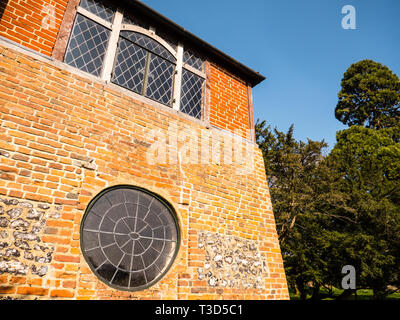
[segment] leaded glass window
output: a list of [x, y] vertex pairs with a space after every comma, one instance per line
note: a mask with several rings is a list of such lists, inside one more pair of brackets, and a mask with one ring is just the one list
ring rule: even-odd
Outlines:
[[164, 58], [165, 59], [170, 61], [176, 63], [176, 58], [164, 47], [159, 43], [153, 39], [143, 34], [137, 32], [125, 31], [121, 31], [120, 35], [125, 38], [151, 52]]
[[176, 59], [170, 52], [159, 43], [147, 36], [138, 32], [126, 31], [122, 31], [121, 33], [112, 80], [115, 83], [145, 96], [166, 105], [171, 106], [172, 102], [172, 96], [173, 82]]
[[96, 76], [99, 76], [102, 68], [105, 54], [105, 52], [110, 35], [110, 30], [87, 18], [78, 13], [73, 28], [64, 60], [68, 64], [81, 70]]
[[115, 67], [112, 81], [117, 84], [128, 89], [141, 94], [143, 93], [143, 88], [145, 69], [146, 67], [147, 51], [138, 46], [131, 42], [122, 38], [120, 39], [119, 48], [117, 53]]
[[159, 197], [145, 190], [128, 186], [120, 186], [105, 190], [96, 197], [88, 206], [81, 225], [81, 248], [85, 258], [92, 271], [105, 283], [110, 286], [121, 290], [134, 291], [143, 290], [157, 283], [165, 274], [171, 266], [177, 254], [180, 238], [179, 230], [175, 214], [171, 206]]
[[81, 0], [80, 5], [82, 8], [94, 14], [100, 18], [103, 19], [108, 22], [112, 22], [114, 15], [115, 10], [109, 5], [104, 1], [90, 0]]
[[180, 111], [198, 119], [202, 119], [202, 115], [205, 78], [205, 63], [204, 59], [190, 48], [185, 48], [183, 55], [183, 65], [181, 87], [181, 92]]
[[188, 65], [198, 70], [203, 72], [204, 70], [204, 60], [199, 55], [194, 53], [193, 51], [189, 49], [185, 49], [183, 56], [183, 62]]
[[167, 105], [170, 105], [172, 101], [173, 73], [174, 75], [175, 66], [171, 63], [155, 55], [151, 54], [150, 61], [147, 87], [146, 96], [152, 99], [160, 102]]
[[[143, 96], [180, 111], [198, 119], [202, 119], [202, 113], [205, 77], [205, 60], [191, 48], [187, 48], [172, 35], [167, 33], [163, 30], [154, 28], [148, 20], [141, 21], [142, 17], [134, 17], [107, 1], [99, 0], [81, 0], [77, 12], [64, 58], [64, 62], [83, 71], [99, 77], [104, 81], [109, 81]], [[180, 61], [176, 61], [179, 56]]]
[[204, 88], [204, 78], [201, 77], [183, 68], [182, 80], [181, 103], [181, 111], [191, 116], [196, 118], [201, 119], [202, 113], [202, 100]]

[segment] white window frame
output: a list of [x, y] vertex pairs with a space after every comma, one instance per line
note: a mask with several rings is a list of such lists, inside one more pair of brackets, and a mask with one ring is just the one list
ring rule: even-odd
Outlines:
[[[153, 39], [158, 42], [168, 50], [176, 59], [176, 67], [173, 82], [173, 87], [172, 108], [177, 111], [180, 111], [182, 76], [183, 68], [202, 78], [206, 81], [206, 73], [195, 68], [186, 63], [183, 62], [184, 49], [184, 45], [182, 42], [178, 42], [177, 51], [167, 42], [162, 38], [156, 34], [156, 30], [153, 26], [146, 29], [136, 25], [128, 24], [123, 24], [124, 12], [118, 8], [114, 15], [113, 21], [109, 22], [83, 8], [78, 5], [76, 12], [111, 30], [111, 33], [105, 55], [102, 69], [100, 75], [100, 79], [110, 84], [117, 50], [121, 30], [122, 31], [131, 31], [143, 34]], [[204, 117], [204, 113], [205, 93], [202, 100], [202, 117]], [[142, 96], [140, 94], [133, 92], [135, 94]]]

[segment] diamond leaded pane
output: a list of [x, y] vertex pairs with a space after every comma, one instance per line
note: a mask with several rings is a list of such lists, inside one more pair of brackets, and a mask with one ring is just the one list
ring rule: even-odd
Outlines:
[[142, 93], [146, 63], [147, 51], [134, 44], [127, 40], [120, 38], [119, 46], [116, 58], [115, 66], [113, 75], [112, 82], [128, 89], [134, 91], [138, 93]]
[[172, 96], [173, 80], [173, 76], [175, 67], [174, 64], [155, 55], [151, 54], [149, 69], [148, 81], [146, 93], [146, 96], [152, 99], [169, 106], [171, 105]]
[[176, 59], [166, 48], [156, 41], [145, 35], [140, 33], [129, 31], [121, 31], [121, 36], [148, 50], [172, 62], [176, 62]]
[[160, 280], [171, 266], [177, 253], [179, 245], [179, 230], [175, 214], [169, 205], [159, 197], [149, 192], [126, 186], [122, 186], [105, 190], [92, 201], [86, 211], [81, 227], [81, 248], [85, 258], [92, 271], [105, 283], [112, 287], [123, 290], [134, 291], [146, 289]]
[[200, 77], [185, 69], [183, 69], [182, 78], [181, 104], [181, 111], [187, 114], [196, 118], [201, 119], [202, 102], [203, 90], [204, 79]]
[[102, 68], [105, 54], [110, 34], [110, 30], [79, 14], [77, 14], [66, 53], [64, 61], [68, 64], [81, 70], [99, 77]]
[[104, 1], [92, 0], [81, 0], [80, 5], [83, 8], [101, 18], [109, 22], [112, 22], [114, 14], [114, 10], [110, 7], [105, 4]]
[[200, 71], [204, 71], [204, 60], [200, 57], [191, 51], [186, 49], [184, 52], [183, 57], [183, 62], [196, 69]]

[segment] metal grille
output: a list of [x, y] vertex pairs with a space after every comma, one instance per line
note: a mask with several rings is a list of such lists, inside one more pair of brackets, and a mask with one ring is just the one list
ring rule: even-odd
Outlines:
[[110, 34], [110, 30], [79, 14], [77, 14], [71, 36], [66, 53], [64, 61], [68, 64], [81, 70], [97, 76], [99, 76], [103, 65], [103, 62]]
[[114, 11], [111, 7], [106, 5], [103, 1], [91, 0], [81, 0], [80, 4], [80, 8], [81, 7], [85, 9], [99, 17], [109, 22], [113, 22]]
[[148, 83], [146, 92], [146, 96], [159, 102], [171, 106], [172, 94], [173, 82], [174, 66], [172, 63], [152, 54], [151, 55], [149, 68]]
[[119, 47], [117, 54], [115, 66], [112, 81], [113, 82], [121, 86], [138, 93], [142, 93], [146, 64], [147, 51], [141, 48], [127, 40], [120, 38]]
[[200, 77], [185, 69], [183, 69], [182, 78], [181, 104], [181, 111], [185, 113], [198, 119], [201, 119], [202, 113], [202, 99], [203, 93], [204, 79]]
[[129, 31], [121, 31], [121, 36], [122, 36], [129, 40], [150, 51], [172, 62], [176, 63], [176, 59], [166, 48], [156, 41], [150, 38], [143, 34], [135, 32]]
[[151, 286], [161, 279], [171, 266], [178, 250], [179, 242], [179, 231], [174, 213], [170, 207], [162, 200], [153, 194], [131, 187], [120, 187], [110, 189], [102, 193], [91, 202], [84, 216], [81, 228], [81, 246], [84, 256], [92, 271], [104, 282], [110, 286], [119, 289], [133, 291], [143, 290]]
[[200, 57], [191, 51], [186, 49], [185, 50], [183, 56], [183, 62], [196, 69], [203, 72], [204, 70], [204, 60]]

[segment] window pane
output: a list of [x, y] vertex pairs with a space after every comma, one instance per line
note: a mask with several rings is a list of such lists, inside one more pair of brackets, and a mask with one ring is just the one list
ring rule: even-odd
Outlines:
[[114, 14], [114, 10], [108, 6], [104, 5], [104, 1], [90, 0], [81, 0], [80, 7], [81, 7], [85, 9], [99, 17], [109, 22], [112, 22]]
[[185, 49], [183, 57], [183, 62], [196, 69], [200, 71], [204, 71], [204, 60], [196, 54], [189, 50]]
[[99, 77], [102, 67], [106, 49], [110, 35], [110, 30], [77, 13], [77, 16], [73, 28], [64, 61], [68, 64], [81, 70], [90, 73]]
[[113, 82], [121, 86], [136, 92], [138, 93], [142, 93], [146, 61], [147, 52], [143, 49], [127, 40], [120, 38], [119, 47], [117, 54], [115, 66], [112, 81]]
[[[175, 214], [170, 207], [153, 194], [128, 187], [118, 187], [114, 190], [104, 192], [95, 198], [95, 204], [105, 198], [106, 203], [111, 201], [110, 193], [114, 193], [116, 204], [110, 208], [100, 206], [94, 213], [93, 206], [88, 208], [83, 219], [81, 231], [81, 248], [92, 271], [105, 283], [115, 288], [132, 291], [143, 290], [153, 285], [163, 277], [166, 271], [170, 268], [177, 253], [180, 239], [178, 226]], [[88, 221], [94, 215], [98, 223], [88, 225]], [[103, 223], [110, 224], [110, 227], [104, 228]], [[160, 234], [157, 230], [162, 230], [162, 234]], [[115, 216], [121, 217], [115, 220]], [[144, 215], [139, 214], [144, 211]]]
[[129, 31], [122, 31], [121, 36], [150, 51], [172, 62], [176, 62], [176, 59], [166, 48], [156, 41], [150, 38], [143, 34], [135, 32]]
[[159, 102], [170, 106], [171, 104], [172, 97], [173, 77], [175, 66], [171, 63], [155, 55], [151, 54], [151, 56], [146, 94], [146, 96]]
[[185, 69], [183, 69], [182, 78], [181, 104], [181, 111], [187, 114], [196, 118], [201, 119], [202, 101], [203, 89], [204, 79], [192, 73]]

